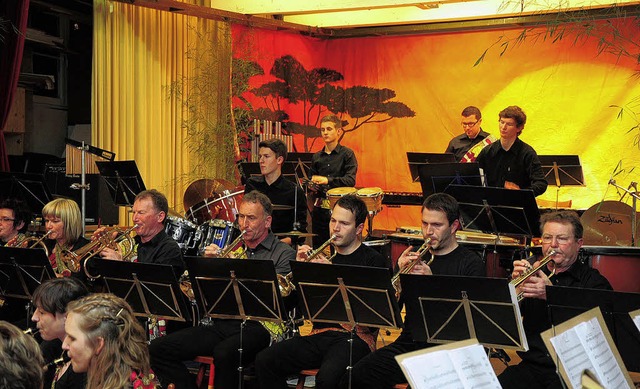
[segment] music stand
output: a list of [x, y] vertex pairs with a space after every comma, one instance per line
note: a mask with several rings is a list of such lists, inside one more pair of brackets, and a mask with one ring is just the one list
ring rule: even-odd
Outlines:
[[418, 172], [424, 198], [435, 193], [445, 192], [450, 185], [467, 185], [482, 186], [482, 178], [480, 174], [479, 166], [477, 162], [471, 163], [437, 163], [423, 164], [418, 167]]
[[56, 277], [44, 250], [39, 248], [32, 248], [0, 247], [0, 296], [12, 297], [31, 301], [33, 293], [38, 286], [44, 281]]
[[23, 173], [10, 173], [2, 172], [0, 175], [0, 197], [5, 198], [13, 198], [22, 199], [33, 212], [39, 214], [44, 205], [51, 201], [52, 197], [46, 184], [45, 178], [43, 174]]
[[132, 308], [136, 316], [146, 318], [150, 320], [157, 316], [164, 319], [184, 322], [191, 319], [186, 297], [181, 291], [174, 267], [170, 265], [147, 263], [140, 263], [93, 258], [97, 274], [101, 275], [108, 292], [112, 293], [126, 300]]
[[381, 328], [398, 328], [403, 325], [395, 295], [395, 291], [391, 284], [389, 270], [385, 268], [341, 265], [330, 265], [307, 262], [291, 261], [294, 283], [301, 297], [305, 315], [311, 322], [345, 324], [352, 326], [350, 342], [350, 352], [349, 365], [347, 369], [349, 376], [349, 388], [351, 384], [352, 345], [356, 325]]
[[558, 325], [594, 307], [599, 306], [607, 326], [618, 349], [625, 365], [629, 371], [640, 372], [640, 332], [631, 319], [629, 312], [640, 309], [640, 294], [591, 289], [553, 286], [546, 288], [547, 302], [550, 319], [553, 325]]
[[314, 153], [302, 152], [288, 152], [287, 155], [286, 161], [297, 162], [301, 162], [306, 164], [310, 164], [312, 160]]
[[539, 155], [539, 157], [545, 177], [549, 185], [557, 187], [556, 196], [556, 209], [557, 207], [560, 186], [585, 186], [582, 167], [581, 166], [579, 155]]
[[441, 344], [473, 338], [477, 338], [480, 343], [487, 347], [523, 351], [529, 350], [524, 331], [515, 289], [506, 279], [497, 278], [474, 277], [401, 274], [400, 281], [407, 314], [405, 323], [410, 329], [415, 341]]
[[146, 189], [143, 181], [135, 161], [113, 161], [109, 162], [103, 161], [95, 161], [96, 165], [101, 175], [105, 181], [115, 204], [121, 206], [132, 206], [136, 195]]
[[455, 155], [451, 153], [433, 153], [411, 152], [406, 152], [410, 173], [412, 178], [412, 182], [418, 182], [419, 178], [418, 167], [424, 164], [435, 163], [453, 163], [460, 162], [455, 160]]
[[459, 203], [462, 222], [465, 229], [477, 230], [497, 235], [510, 234], [530, 236], [540, 236], [539, 227], [540, 214], [532, 190], [511, 190], [503, 188], [472, 186], [450, 185], [444, 192], [453, 196]]
[[283, 301], [280, 294], [273, 261], [268, 259], [262, 260], [229, 259], [221, 258], [206, 258], [190, 256], [186, 256], [185, 260], [191, 281], [194, 294], [198, 303], [207, 317], [226, 319], [238, 319], [243, 321], [240, 326], [239, 367], [239, 386], [243, 386], [242, 345], [243, 333], [246, 320], [256, 320], [282, 323], [285, 309]]
[[[259, 163], [257, 162], [241, 162], [240, 165], [240, 171], [245, 183], [251, 176], [262, 176]], [[293, 162], [285, 161], [283, 164], [281, 169], [283, 177], [299, 185], [296, 169], [298, 166], [298, 162]]]

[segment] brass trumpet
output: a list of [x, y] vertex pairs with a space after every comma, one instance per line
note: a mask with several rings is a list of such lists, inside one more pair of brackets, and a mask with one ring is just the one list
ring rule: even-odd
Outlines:
[[[520, 286], [528, 279], [535, 274], [550, 262], [553, 263], [553, 268], [551, 273], [548, 277], [552, 277], [555, 273], [555, 263], [551, 258], [557, 253], [555, 250], [551, 250], [540, 262], [538, 266], [530, 268], [521, 274], [516, 278], [512, 279], [510, 282], [516, 289]], [[524, 298], [524, 292], [520, 291], [517, 296], [519, 302]]]
[[44, 239], [53, 231], [49, 230], [44, 235], [39, 238], [33, 236], [27, 237], [14, 244], [13, 247], [22, 248], [35, 248], [38, 246], [45, 250], [46, 257], [49, 257], [49, 251], [44, 242]]
[[220, 252], [219, 257], [222, 258], [227, 258], [246, 259], [246, 250], [243, 246], [239, 252], [233, 252], [233, 250], [237, 245], [243, 241], [243, 237], [247, 230], [242, 230], [239, 236], [234, 239], [234, 241], [224, 247]]
[[[290, 295], [293, 290], [295, 290], [295, 286], [292, 281], [293, 277], [292, 271], [285, 275], [277, 274], [277, 279], [281, 296], [286, 297]], [[326, 247], [331, 244], [336, 237], [335, 233], [325, 242], [315, 250], [311, 250], [307, 253], [307, 257], [304, 262], [309, 262], [323, 252]], [[329, 263], [335, 255], [335, 254], [328, 258]]]
[[[396, 292], [396, 298], [399, 299], [401, 293], [400, 274], [407, 274], [411, 272], [417, 263], [421, 261], [424, 256], [430, 249], [431, 238], [427, 238], [423, 244], [415, 251], [418, 256], [415, 261], [413, 261], [403, 268], [398, 271], [391, 279], [392, 286], [393, 286]], [[431, 258], [426, 265], [429, 267], [435, 258], [435, 255], [432, 254]]]

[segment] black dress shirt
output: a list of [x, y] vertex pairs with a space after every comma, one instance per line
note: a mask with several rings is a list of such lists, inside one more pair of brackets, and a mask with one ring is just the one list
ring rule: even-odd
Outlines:
[[334, 150], [327, 154], [324, 148], [313, 155], [311, 164], [310, 173], [312, 175], [326, 176], [328, 179], [328, 185], [323, 185], [321, 188], [322, 195], [328, 189], [339, 187], [351, 187], [355, 186], [356, 175], [357, 171], [357, 161], [354, 152], [347, 147], [338, 144]]
[[477, 136], [473, 139], [469, 138], [466, 133], [464, 133], [453, 138], [449, 143], [444, 153], [453, 153], [455, 156], [457, 162], [461, 161], [465, 154], [474, 146], [482, 141], [491, 134], [486, 132], [481, 129]]
[[290, 261], [296, 259], [296, 251], [288, 245], [278, 240], [270, 231], [266, 238], [253, 249], [249, 248], [246, 251], [248, 259], [271, 259], [274, 263], [276, 273], [285, 275], [291, 271]]
[[293, 208], [288, 210], [273, 210], [271, 229], [274, 233], [287, 232], [293, 230], [294, 217], [296, 217], [299, 224], [298, 231], [307, 232], [307, 201], [303, 190], [293, 182], [280, 175], [271, 185], [267, 183], [264, 176], [254, 176], [249, 178], [245, 187], [245, 193], [256, 190], [266, 195], [274, 205], [297, 206], [295, 213]]
[[539, 196], [545, 192], [548, 184], [543, 173], [540, 161], [534, 149], [530, 146], [518, 138], [516, 138], [515, 142], [508, 151], [504, 150], [500, 141], [497, 141], [486, 147], [479, 153], [477, 160], [479, 167], [483, 169], [486, 177], [487, 186], [496, 187], [504, 187], [505, 181], [509, 181], [515, 183], [522, 189], [532, 189], [535, 196]]
[[168, 236], [164, 230], [162, 230], [150, 240], [143, 244], [139, 236], [133, 237], [137, 247], [137, 261], [141, 263], [147, 263], [166, 264], [176, 266], [181, 272], [185, 267], [183, 260], [182, 252], [176, 241], [172, 238]]

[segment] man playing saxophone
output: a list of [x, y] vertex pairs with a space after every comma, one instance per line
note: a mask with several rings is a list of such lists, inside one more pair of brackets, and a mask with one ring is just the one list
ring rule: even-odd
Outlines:
[[[611, 284], [598, 271], [577, 260], [579, 251], [583, 243], [583, 227], [577, 214], [572, 210], [543, 214], [540, 222], [542, 234], [542, 252], [545, 256], [554, 251], [551, 259], [556, 264], [549, 263], [522, 283], [520, 288], [524, 298], [521, 304], [523, 323], [529, 346], [529, 352], [517, 352], [522, 360], [521, 364], [509, 366], [498, 378], [503, 388], [563, 388], [553, 361], [549, 355], [539, 334], [551, 327], [547, 312], [546, 299], [546, 286], [561, 286], [612, 290]], [[514, 279], [533, 268], [538, 267], [539, 261], [532, 265], [526, 260], [518, 260], [513, 262], [514, 268], [512, 275]], [[554, 276], [550, 275], [555, 268]]]

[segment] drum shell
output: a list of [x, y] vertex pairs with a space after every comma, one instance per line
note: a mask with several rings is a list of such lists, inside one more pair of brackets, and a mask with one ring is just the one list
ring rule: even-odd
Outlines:
[[337, 201], [342, 197], [346, 195], [353, 194], [357, 194], [357, 189], [352, 187], [338, 187], [330, 189], [326, 192], [326, 196], [330, 203], [330, 207], [332, 210]]
[[379, 212], [382, 208], [382, 202], [384, 195], [384, 193], [382, 189], [378, 187], [368, 187], [357, 190], [356, 194], [365, 204], [367, 206], [367, 210], [371, 213], [375, 213]]
[[179, 246], [184, 252], [191, 248], [193, 248], [198, 244], [195, 238], [197, 227], [195, 224], [188, 220], [172, 216], [166, 216], [165, 232], [178, 243]]
[[198, 245], [198, 253], [202, 255], [206, 247], [212, 244], [214, 244], [221, 248], [223, 248], [239, 235], [240, 231], [236, 228], [232, 222], [220, 219], [215, 219], [204, 223], [198, 227], [200, 238]]

